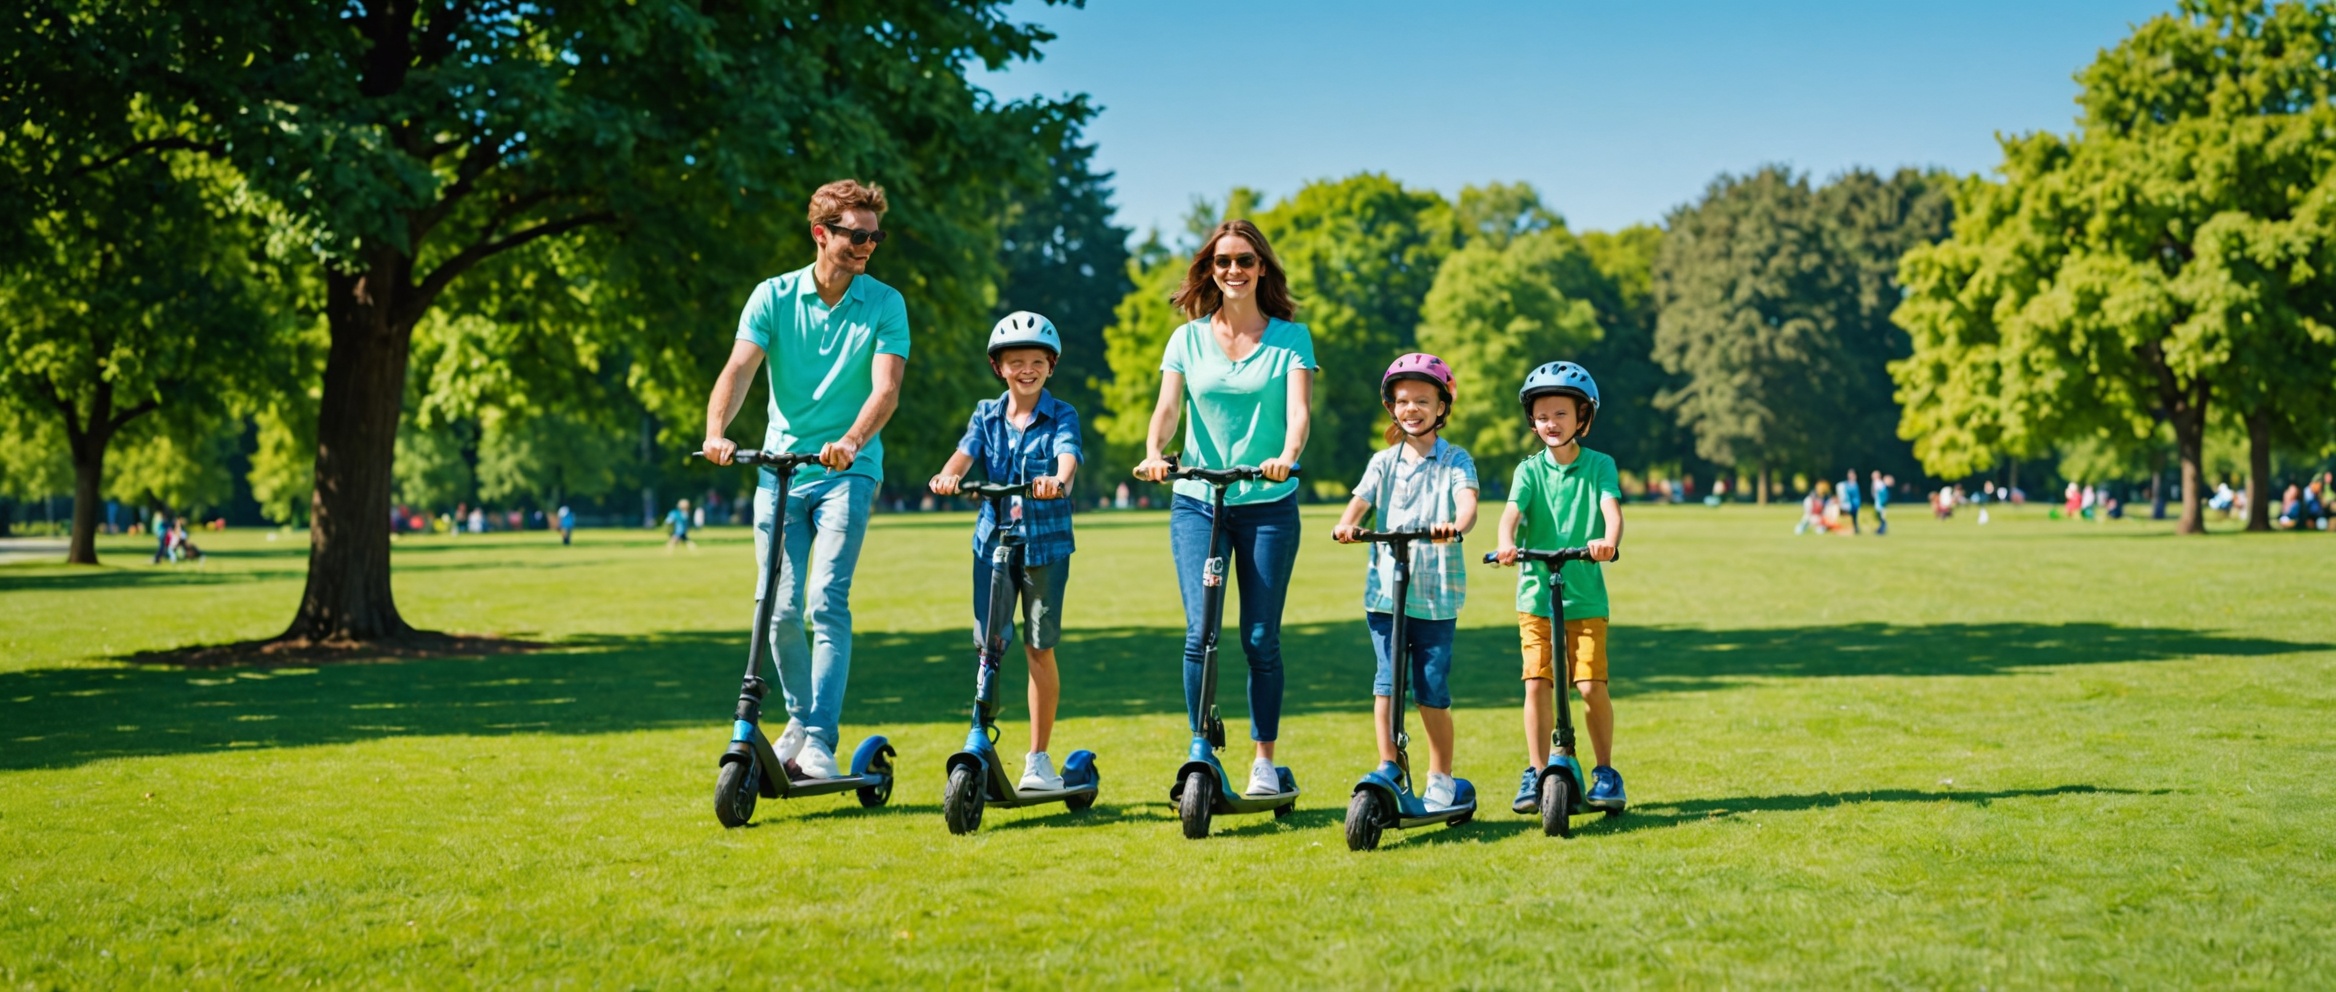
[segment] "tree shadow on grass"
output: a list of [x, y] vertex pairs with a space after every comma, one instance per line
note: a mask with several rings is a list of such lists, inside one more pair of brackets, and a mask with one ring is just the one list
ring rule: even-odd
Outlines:
[[[743, 633], [672, 632], [640, 636], [575, 638], [526, 654], [302, 667], [197, 670], [157, 665], [0, 671], [0, 769], [69, 767], [104, 758], [341, 743], [391, 736], [606, 733], [672, 727], [702, 727], [725, 734], [746, 646]], [[2153, 661], [2200, 656], [2266, 656], [2325, 650], [2331, 646], [2161, 628], [2006, 623], [1899, 626], [1868, 624], [1739, 630], [1616, 628], [1612, 642], [1618, 694], [1704, 691], [1751, 679], [1868, 676], [1986, 676], [2039, 667]], [[965, 631], [859, 633], [846, 713], [847, 736], [898, 725], [961, 720], [972, 691], [973, 653]], [[1060, 716], [1074, 718], [1182, 713], [1180, 629], [1114, 628], [1067, 631], [1057, 660], [1066, 690]], [[1285, 626], [1285, 713], [1365, 713], [1375, 664], [1364, 625], [1359, 621]], [[1468, 629], [1459, 638], [1450, 682], [1457, 707], [1512, 707], [1518, 702], [1516, 641], [1506, 630]], [[1221, 683], [1220, 704], [1237, 735], [1244, 710], [1245, 664], [1234, 647]], [[1008, 722], [1021, 719], [1022, 652], [1011, 651], [1006, 672]]]
[[2077, 784], [2038, 788], [2001, 790], [1960, 790], [1880, 789], [1856, 792], [1724, 797], [1634, 806], [1620, 816], [1604, 816], [1577, 820], [1576, 830], [1610, 834], [1677, 826], [1685, 823], [1727, 819], [1761, 812], [1788, 812], [1879, 803], [1906, 804], [1955, 803], [1985, 808], [1999, 801], [2079, 795], [2123, 795], [2154, 796], [2171, 794], [2171, 789], [2140, 790]]

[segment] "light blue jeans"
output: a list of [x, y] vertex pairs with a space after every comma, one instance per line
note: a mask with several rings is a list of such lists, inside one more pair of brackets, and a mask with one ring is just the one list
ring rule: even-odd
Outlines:
[[[803, 724], [808, 735], [836, 749], [852, 650], [850, 588], [870, 511], [876, 480], [860, 475], [831, 476], [791, 488], [786, 508], [784, 553], [781, 562], [769, 638], [789, 716]], [[769, 542], [776, 501], [775, 489], [757, 490], [755, 514], [758, 600], [765, 594], [759, 578]], [[807, 608], [812, 627], [808, 639], [803, 625]]]

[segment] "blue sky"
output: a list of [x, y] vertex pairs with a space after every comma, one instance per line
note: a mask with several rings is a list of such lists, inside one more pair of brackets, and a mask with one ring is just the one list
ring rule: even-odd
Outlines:
[[1021, 0], [1012, 15], [1056, 31], [1043, 60], [974, 79], [1003, 97], [1087, 92], [1104, 110], [1088, 130], [1102, 167], [1113, 171], [1122, 224], [1175, 230], [1192, 197], [1245, 184], [1278, 198], [1309, 180], [1371, 170], [1448, 193], [1482, 181], [1529, 181], [1579, 231], [1659, 221], [1669, 208], [1693, 200], [1714, 176], [1777, 161], [1822, 178], [1851, 167], [1940, 166], [1960, 172], [1988, 171], [1998, 160], [1995, 134], [2072, 128], [2075, 71], [2171, 0], [1967, 0], [1961, 3], [1401, 3], [1361, 0], [1213, 5], [1132, 0], [1092, 0], [1084, 11]]

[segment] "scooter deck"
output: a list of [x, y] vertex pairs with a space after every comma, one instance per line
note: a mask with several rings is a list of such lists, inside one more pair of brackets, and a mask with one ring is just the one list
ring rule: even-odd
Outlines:
[[792, 798], [836, 793], [881, 785], [884, 781], [883, 776], [875, 774], [824, 779], [794, 777], [794, 772], [790, 767], [787, 780], [779, 786], [779, 798]]
[[1068, 787], [1057, 790], [1044, 790], [1016, 791], [1002, 797], [985, 797], [985, 804], [1007, 808], [1014, 808], [1060, 802], [1079, 797], [1096, 795], [1099, 791], [1099, 785], [1090, 784], [1077, 787]]
[[1467, 803], [1431, 809], [1421, 815], [1413, 816], [1399, 816], [1394, 825], [1400, 829], [1412, 829], [1420, 827], [1451, 823], [1456, 820], [1473, 817], [1477, 809], [1477, 804], [1472, 801]]

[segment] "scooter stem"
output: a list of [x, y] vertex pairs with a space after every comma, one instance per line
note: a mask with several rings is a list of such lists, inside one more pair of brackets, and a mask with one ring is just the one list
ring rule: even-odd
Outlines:
[[1219, 642], [1228, 567], [1226, 557], [1220, 552], [1227, 485], [1214, 483], [1208, 555], [1204, 562], [1203, 580], [1204, 584], [1202, 719], [1202, 731], [1214, 750], [1223, 750], [1226, 742], [1224, 727], [1216, 702]]

